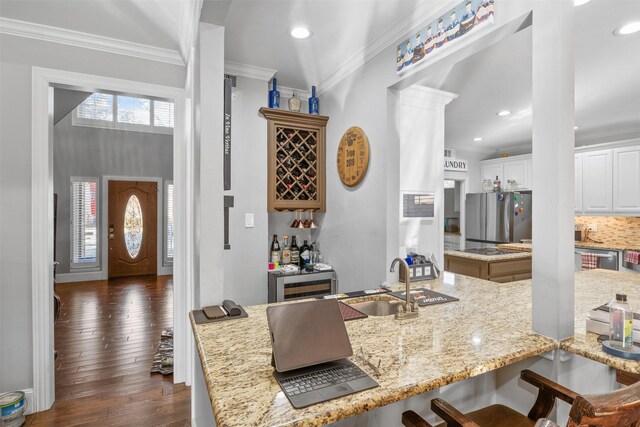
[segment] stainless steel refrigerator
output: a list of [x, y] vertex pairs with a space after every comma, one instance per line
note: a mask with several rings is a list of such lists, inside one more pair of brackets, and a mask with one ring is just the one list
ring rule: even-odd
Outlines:
[[505, 243], [519, 243], [521, 239], [531, 239], [532, 233], [532, 196], [531, 192], [496, 192], [492, 193], [471, 193], [466, 195], [466, 216], [465, 235], [467, 248], [490, 246]]

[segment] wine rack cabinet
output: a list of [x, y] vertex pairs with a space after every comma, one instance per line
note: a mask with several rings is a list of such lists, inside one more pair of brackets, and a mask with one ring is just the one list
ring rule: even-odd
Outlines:
[[268, 121], [268, 211], [295, 211], [299, 210], [324, 212], [326, 207], [325, 175], [326, 171], [326, 146], [325, 141], [327, 116], [311, 115], [275, 109], [261, 108], [260, 112]]

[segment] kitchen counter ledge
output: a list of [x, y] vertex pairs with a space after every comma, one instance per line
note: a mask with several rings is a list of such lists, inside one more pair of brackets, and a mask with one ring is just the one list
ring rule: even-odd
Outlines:
[[213, 410], [218, 426], [321, 426], [484, 373], [557, 348], [557, 342], [532, 332], [531, 317], [531, 288], [518, 283], [495, 283], [445, 272], [437, 280], [413, 283], [411, 287], [426, 287], [442, 293], [458, 297], [460, 301], [420, 308], [420, 318], [396, 322], [392, 316], [373, 317], [345, 322], [355, 355], [350, 359], [380, 383], [379, 387], [298, 410], [293, 408], [272, 376], [271, 349], [266, 318], [266, 305], [245, 307], [249, 317], [230, 321], [198, 325], [191, 319], [198, 350]]
[[[501, 261], [521, 259], [528, 259], [532, 258], [531, 252], [524, 251], [511, 253], [507, 254], [491, 255], [485, 255], [454, 250], [452, 251], [444, 251], [445, 255], [453, 256], [481, 261], [493, 262], [494, 261]], [[513, 250], [515, 249], [509, 248], [503, 248]]]

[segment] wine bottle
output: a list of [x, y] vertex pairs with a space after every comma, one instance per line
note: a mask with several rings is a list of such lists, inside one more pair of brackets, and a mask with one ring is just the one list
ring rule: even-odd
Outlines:
[[300, 248], [300, 256], [299, 254], [300, 259], [299, 262], [300, 268], [305, 268], [306, 264], [311, 261], [310, 260], [310, 248], [308, 244], [307, 240], [304, 240], [303, 244]]
[[271, 262], [273, 263], [280, 262], [280, 247], [279, 243], [277, 239], [277, 235], [275, 234], [274, 233], [273, 240], [271, 246]]
[[283, 236], [284, 244], [282, 252], [282, 263], [283, 265], [290, 264], [291, 262], [291, 250], [288, 244], [288, 237], [289, 236], [285, 235]]
[[292, 236], [292, 242], [290, 250], [291, 253], [290, 256], [291, 263], [294, 264], [298, 265], [299, 264], [300, 254], [299, 248], [298, 248], [296, 240], [296, 235]]

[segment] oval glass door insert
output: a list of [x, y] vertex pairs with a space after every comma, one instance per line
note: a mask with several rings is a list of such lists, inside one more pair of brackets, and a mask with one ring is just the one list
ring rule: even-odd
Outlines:
[[143, 233], [143, 218], [141, 206], [139, 200], [136, 195], [131, 195], [125, 207], [124, 222], [124, 233], [125, 243], [128, 253], [131, 258], [136, 258], [141, 248]]

